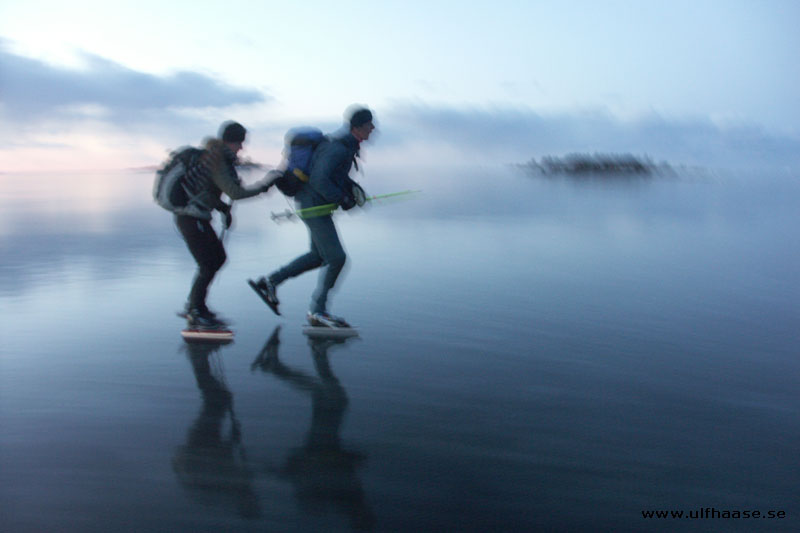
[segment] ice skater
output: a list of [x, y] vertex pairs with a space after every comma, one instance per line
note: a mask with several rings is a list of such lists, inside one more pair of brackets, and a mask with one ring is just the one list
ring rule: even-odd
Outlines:
[[[368, 140], [374, 129], [373, 114], [367, 107], [350, 107], [345, 116], [345, 123], [340, 131], [327, 136], [314, 151], [309, 179], [300, 187], [295, 197], [297, 208], [304, 209], [336, 203], [346, 211], [357, 205], [357, 197], [364, 198], [363, 190], [349, 177], [349, 173], [360, 151], [361, 143]], [[282, 282], [308, 271], [322, 267], [317, 286], [312, 296], [307, 318], [310, 327], [351, 328], [346, 320], [328, 313], [329, 291], [333, 288], [346, 262], [346, 256], [331, 214], [301, 218], [308, 228], [310, 240], [310, 251], [252, 284], [254, 288], [276, 314], [280, 314], [276, 289]]]
[[227, 258], [223, 243], [211, 225], [212, 211], [219, 210], [224, 217], [224, 225], [226, 229], [232, 225], [231, 205], [220, 199], [223, 192], [232, 200], [249, 198], [267, 191], [272, 185], [271, 181], [264, 181], [250, 188], [243, 187], [235, 167], [238, 153], [242, 148], [246, 135], [246, 130], [240, 123], [229, 121], [221, 125], [218, 138], [210, 138], [205, 142], [203, 151], [186, 170], [185, 185], [189, 198], [189, 208], [175, 215], [175, 223], [197, 264], [197, 269], [184, 310], [189, 326], [201, 328], [219, 328], [227, 324], [206, 306], [206, 299], [209, 285]]

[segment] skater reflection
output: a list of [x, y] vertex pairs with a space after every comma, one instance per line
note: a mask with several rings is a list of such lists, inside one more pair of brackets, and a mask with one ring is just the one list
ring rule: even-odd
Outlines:
[[[186, 348], [203, 401], [202, 407], [196, 419], [187, 432], [186, 444], [178, 447], [173, 458], [173, 468], [182, 486], [193, 499], [205, 506], [221, 507], [234, 512], [244, 518], [252, 519], [261, 516], [257, 498], [252, 486], [253, 476], [246, 463], [245, 453], [241, 443], [241, 430], [233, 409], [232, 395], [226, 386], [220, 358], [216, 357], [221, 348], [220, 344], [210, 343], [186, 342]], [[230, 422], [229, 434], [225, 436], [224, 427], [228, 418]]]
[[311, 425], [304, 443], [291, 451], [278, 473], [280, 477], [289, 481], [294, 485], [296, 497], [301, 508], [311, 513], [320, 513], [329, 508], [339, 511], [348, 517], [353, 528], [357, 530], [370, 530], [374, 525], [374, 515], [365, 500], [364, 490], [355, 470], [365, 461], [366, 456], [359, 452], [343, 448], [339, 434], [348, 405], [348, 400], [345, 390], [331, 370], [327, 353], [331, 347], [344, 345], [348, 339], [308, 339], [317, 376], [313, 376], [287, 366], [280, 361], [278, 352], [280, 326], [278, 326], [253, 363], [251, 369], [260, 369], [288, 383], [296, 389], [311, 395], [312, 407]]

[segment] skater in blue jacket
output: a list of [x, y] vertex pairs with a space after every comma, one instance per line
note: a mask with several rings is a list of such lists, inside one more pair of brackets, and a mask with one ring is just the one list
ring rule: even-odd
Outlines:
[[[338, 204], [346, 211], [357, 205], [357, 197], [364, 197], [362, 189], [348, 175], [359, 153], [361, 143], [367, 140], [375, 128], [371, 111], [363, 106], [349, 109], [344, 127], [338, 132], [329, 135], [315, 150], [309, 179], [297, 193], [295, 199], [300, 209], [304, 209], [329, 204]], [[331, 214], [302, 218], [308, 229], [310, 238], [310, 251], [267, 276], [260, 278], [256, 284], [257, 289], [277, 315], [279, 302], [275, 289], [284, 281], [308, 271], [322, 267], [316, 289], [313, 293], [307, 319], [310, 325], [328, 327], [351, 327], [344, 319], [330, 314], [327, 309], [329, 291], [333, 288], [346, 261], [346, 254], [341, 243]]]

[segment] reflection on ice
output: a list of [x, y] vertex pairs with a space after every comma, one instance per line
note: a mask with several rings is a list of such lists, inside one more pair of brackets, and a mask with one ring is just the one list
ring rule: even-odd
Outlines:
[[347, 448], [342, 445], [340, 433], [349, 402], [345, 389], [333, 373], [328, 356], [328, 350], [344, 346], [351, 339], [327, 339], [311, 338], [308, 342], [317, 376], [286, 366], [279, 358], [280, 326], [277, 326], [250, 368], [272, 375], [309, 397], [311, 401], [311, 424], [304, 443], [290, 451], [282, 467], [269, 469], [272, 473], [292, 484], [298, 503], [302, 509], [312, 513], [320, 513], [330, 508], [347, 516], [354, 530], [371, 530], [376, 520], [366, 500], [365, 492], [357, 473], [367, 456], [359, 451]]
[[261, 514], [258, 499], [253, 486], [254, 475], [247, 461], [247, 456], [243, 445], [241, 428], [234, 411], [233, 396], [226, 383], [218, 352], [223, 349], [223, 345], [206, 342], [187, 342], [185, 346], [202, 398], [202, 406], [197, 417], [188, 430], [186, 443], [176, 449], [172, 462], [173, 468], [182, 486], [192, 498], [200, 504], [233, 511], [244, 518], [258, 518]]
[[283, 465], [261, 464], [245, 448], [242, 425], [234, 409], [234, 396], [226, 382], [223, 360], [224, 351], [231, 345], [209, 342], [186, 342], [185, 347], [202, 399], [200, 411], [188, 429], [185, 443], [177, 447], [173, 455], [172, 466], [180, 484], [192, 500], [204, 508], [214, 508], [248, 520], [256, 520], [264, 515], [262, 500], [270, 496], [258, 492], [259, 476], [265, 475], [290, 484], [299, 507], [303, 512], [319, 516], [331, 511], [343, 514], [354, 530], [371, 530], [375, 524], [375, 517], [368, 503], [358, 472], [366, 460], [364, 453], [343, 445], [340, 433], [349, 404], [346, 391], [334, 374], [328, 356], [328, 350], [343, 348], [347, 340], [331, 340], [309, 339], [308, 344], [316, 376], [284, 364], [279, 355], [281, 326], [277, 326], [251, 365], [251, 369], [273, 376], [309, 398], [311, 409], [311, 424], [303, 443], [287, 451]]

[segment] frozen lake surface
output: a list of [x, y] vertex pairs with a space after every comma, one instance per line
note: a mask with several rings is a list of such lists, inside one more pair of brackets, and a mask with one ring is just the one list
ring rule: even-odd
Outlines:
[[[424, 182], [401, 185], [398, 176], [371, 176], [365, 187], [375, 194], [407, 187], [425, 190], [416, 197], [336, 218], [350, 260], [330, 309], [358, 325], [362, 337], [342, 343], [310, 342], [300, 331], [317, 274], [311, 273], [280, 286], [283, 317], [274, 316], [245, 283], [304, 253], [308, 240], [302, 224], [273, 224], [267, 214], [287, 207], [277, 194], [235, 206], [236, 225], [226, 240], [229, 260], [210, 289], [209, 305], [233, 321], [236, 341], [222, 346], [183, 343], [176, 311], [184, 304], [194, 266], [168, 214], [151, 203], [149, 174], [0, 175], [0, 318], [5, 327], [0, 358], [0, 503], [4, 531], [350, 531], [703, 530], [798, 530], [800, 294], [800, 181], [794, 176], [745, 173], [683, 173], [646, 180], [569, 180], [534, 178], [506, 169], [429, 174]], [[784, 512], [787, 518], [647, 519], [643, 510], [696, 512], [702, 510]]]

